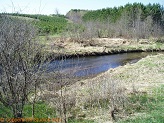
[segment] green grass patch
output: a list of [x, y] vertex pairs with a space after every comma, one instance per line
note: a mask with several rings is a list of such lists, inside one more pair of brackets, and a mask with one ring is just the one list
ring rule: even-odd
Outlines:
[[[52, 119], [53, 120], [55, 118], [60, 118], [56, 116], [56, 112], [54, 108], [49, 107], [46, 103], [42, 102], [37, 102], [35, 105], [35, 110], [34, 119], [43, 120], [41, 119], [46, 120], [48, 118]], [[2, 105], [4, 104], [0, 103], [0, 118], [5, 118], [3, 119], [9, 118], [13, 118], [12, 112], [11, 111], [9, 107], [6, 107]], [[32, 104], [26, 104], [23, 111], [23, 117], [25, 120], [31, 118], [32, 118]], [[68, 123], [92, 123], [95, 121], [90, 120], [80, 119], [70, 119], [69, 118]], [[29, 122], [32, 123], [38, 123], [36, 122]], [[39, 122], [42, 123], [48, 123], [46, 122]]]
[[[49, 118], [47, 117], [55, 118], [56, 117], [56, 113], [55, 109], [49, 107], [46, 103], [40, 102], [39, 102], [35, 104], [35, 112], [34, 117], [41, 118]], [[25, 117], [31, 117], [32, 115], [32, 104], [26, 104], [24, 108], [23, 115]]]
[[125, 120], [119, 121], [119, 123], [164, 123], [164, 90], [164, 86], [161, 86], [160, 88], [154, 89], [152, 94], [137, 94], [131, 95], [129, 99], [132, 105], [129, 105], [129, 108], [126, 109], [127, 112], [135, 114], [140, 114], [138, 115], [132, 116], [132, 117]]
[[[49, 107], [46, 103], [42, 102], [39, 102], [35, 104], [35, 110], [34, 117], [37, 118], [41, 118], [39, 119], [44, 118], [44, 119], [47, 118], [57, 118], [55, 109]], [[0, 108], [1, 106], [0, 111], [0, 118], [13, 118], [12, 112], [11, 111], [9, 107], [5, 107], [1, 102], [0, 104]], [[23, 118], [31, 118], [32, 116], [32, 104], [26, 104], [24, 107], [23, 114]], [[36, 122], [32, 122], [30, 123], [34, 123]]]
[[5, 117], [12, 118], [13, 117], [11, 111], [9, 107], [5, 107], [1, 102], [0, 104], [0, 118], [7, 118]]

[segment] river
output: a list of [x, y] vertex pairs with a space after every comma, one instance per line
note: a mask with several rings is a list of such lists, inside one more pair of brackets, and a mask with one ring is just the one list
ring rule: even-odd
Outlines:
[[60, 60], [55, 60], [50, 63], [47, 68], [47, 71], [50, 72], [55, 71], [59, 71], [62, 73], [68, 73], [75, 76], [80, 77], [94, 75], [104, 72], [110, 69], [111, 68], [115, 68], [119, 66], [122, 66], [128, 63], [134, 63], [138, 61], [140, 59], [146, 57], [146, 56], [152, 54], [156, 54], [154, 53], [138, 52], [136, 53], [125, 53], [109, 55], [97, 56], [90, 56], [77, 58], [73, 58]]

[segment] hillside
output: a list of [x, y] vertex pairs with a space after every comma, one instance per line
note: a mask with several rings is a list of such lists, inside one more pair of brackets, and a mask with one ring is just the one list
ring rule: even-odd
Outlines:
[[82, 22], [82, 17], [89, 11], [87, 10], [73, 9], [69, 11], [66, 15], [67, 18], [72, 21], [76, 23]]
[[47, 34], [51, 34], [52, 35], [54, 34], [58, 34], [64, 31], [67, 25], [67, 19], [66, 21], [65, 16], [55, 16], [41, 15], [35, 14], [37, 15], [27, 14], [11, 13], [1, 13], [1, 15], [6, 14], [4, 15], [9, 15], [9, 16], [21, 19], [31, 20], [32, 23], [38, 28], [39, 32], [39, 34], [43, 35]]

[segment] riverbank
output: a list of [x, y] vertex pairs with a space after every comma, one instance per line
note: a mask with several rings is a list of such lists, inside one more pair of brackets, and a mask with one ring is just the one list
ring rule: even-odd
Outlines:
[[55, 57], [54, 58], [62, 56], [68, 57], [93, 56], [103, 55], [110, 54], [122, 53], [139, 52], [149, 52], [164, 51], [164, 43], [161, 43], [164, 39], [151, 38], [149, 39], [138, 39], [140, 40], [131, 39], [111, 38], [95, 38], [88, 40], [77, 40], [69, 38], [53, 37], [49, 36], [51, 37], [49, 37], [45, 39], [42, 38], [42, 39], [41, 43], [47, 46], [47, 51], [51, 54], [50, 56], [51, 58]]
[[[129, 64], [112, 69], [93, 78], [89, 78], [85, 80], [81, 80], [77, 82], [64, 88], [64, 97], [67, 102], [68, 110], [68, 117], [80, 118], [85, 119], [91, 119], [100, 123], [107, 121], [112, 121], [113, 119], [111, 112], [116, 111], [115, 117], [118, 119], [125, 119], [129, 116], [134, 116], [135, 112], [126, 109], [130, 106], [134, 106], [137, 104], [129, 104], [129, 95], [134, 94], [145, 94], [152, 95], [154, 87], [160, 87], [164, 82], [164, 65], [164, 54], [160, 54], [156, 55], [148, 56], [142, 59], [134, 64]], [[59, 97], [60, 91], [57, 92]], [[145, 99], [148, 100], [150, 99]]]
[[[112, 122], [113, 119], [112, 113], [113, 111], [116, 119], [125, 119], [130, 116], [134, 116], [136, 112], [126, 107], [130, 106], [134, 106], [137, 104], [129, 104], [129, 96], [136, 94], [146, 94], [151, 95], [154, 87], [158, 87], [164, 83], [164, 70], [164, 55], [160, 54], [156, 55], [148, 56], [142, 59], [138, 62], [134, 64], [128, 64], [108, 71], [104, 73], [98, 75], [92, 78], [85, 78], [85, 80], [80, 79], [72, 84], [67, 86], [62, 89], [62, 97], [66, 101], [68, 116], [69, 118], [78, 119], [90, 119], [100, 123], [107, 122], [105, 121]], [[50, 38], [48, 42], [45, 43], [47, 47], [48, 51], [52, 53], [51, 57], [53, 58], [62, 56], [69, 57], [82, 56], [99, 55], [119, 53], [129, 52], [133, 52], [164, 51], [164, 43], [157, 39], [142, 39], [138, 40], [118, 39], [105, 39], [107, 38], [99, 39], [95, 39], [90, 42], [90, 44], [86, 44], [86, 42], [81, 42], [73, 41], [70, 39]], [[50, 97], [50, 105], [54, 106], [59, 108], [59, 102], [61, 90], [53, 91], [46, 92], [46, 97]], [[69, 83], [66, 79], [60, 78], [62, 82]]]

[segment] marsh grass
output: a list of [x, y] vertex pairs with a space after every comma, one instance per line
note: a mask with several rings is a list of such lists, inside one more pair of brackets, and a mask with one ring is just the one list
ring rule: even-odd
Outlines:
[[159, 87], [154, 89], [153, 90], [151, 94], [136, 94], [130, 95], [129, 99], [131, 103], [132, 104], [128, 106], [130, 107], [125, 110], [128, 112], [133, 114], [126, 119], [127, 120], [122, 120], [118, 122], [121, 123], [163, 123], [164, 121], [164, 94], [163, 96], [164, 90], [164, 85], [163, 85]]

